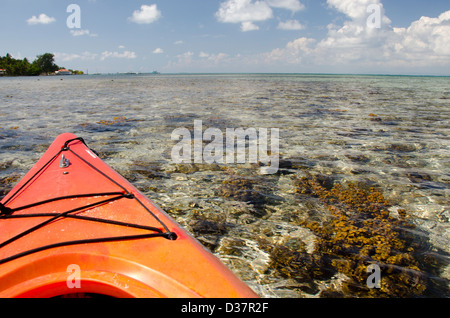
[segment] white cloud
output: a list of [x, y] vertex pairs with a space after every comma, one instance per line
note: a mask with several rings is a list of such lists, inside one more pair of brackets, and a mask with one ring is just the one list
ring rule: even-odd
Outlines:
[[177, 57], [179, 61], [191, 61], [194, 55], [194, 53], [190, 51], [186, 52], [182, 54], [175, 56]]
[[241, 25], [241, 31], [243, 32], [259, 30], [259, 27], [252, 22], [242, 22]]
[[396, 34], [401, 36], [402, 41], [398, 43], [397, 50], [402, 51], [407, 51], [412, 54], [417, 53], [426, 53], [434, 55], [448, 56], [450, 59], [450, 10], [443, 13], [438, 18], [422, 17], [411, 24], [407, 29], [401, 28], [395, 30]]
[[[387, 16], [380, 0], [327, 0], [330, 8], [345, 14], [347, 18], [341, 25], [329, 24], [328, 33], [322, 40], [302, 37], [290, 42], [284, 47], [275, 49], [259, 56], [259, 62], [268, 65], [283, 65], [296, 64], [302, 69], [313, 65], [322, 70], [339, 67], [354, 71], [359, 69], [370, 70], [374, 72], [391, 72], [397, 70], [415, 73], [420, 67], [424, 70], [448, 70], [450, 66], [450, 11], [445, 12], [437, 17], [422, 17], [406, 28], [396, 28], [391, 26], [391, 21]], [[367, 8], [374, 4], [379, 6], [379, 28], [372, 27], [367, 23], [373, 12]]]
[[342, 13], [343, 13], [349, 17], [354, 20], [361, 19], [367, 19], [367, 8], [371, 5], [378, 5], [382, 6], [381, 1], [379, 0], [327, 0], [328, 5], [333, 8]]
[[161, 48], [157, 48], [152, 52], [155, 54], [160, 54], [164, 53], [164, 50]]
[[[293, 13], [304, 9], [306, 7], [298, 0], [227, 0], [222, 2], [218, 10], [215, 15], [218, 21], [224, 23], [241, 23], [241, 31], [245, 32], [250, 31], [259, 30], [259, 27], [253, 22], [264, 21], [274, 18], [274, 15], [271, 7], [285, 9], [292, 11]], [[296, 25], [297, 29], [300, 26]]]
[[264, 1], [258, 1], [252, 2], [252, 0], [227, 0], [221, 4], [219, 9], [216, 13], [216, 17], [219, 22], [230, 23], [239, 23], [246, 22], [263, 21], [269, 19], [273, 17], [273, 13], [269, 5]]
[[301, 30], [305, 28], [299, 21], [295, 20], [289, 20], [285, 22], [280, 22], [277, 28], [283, 30]]
[[87, 29], [79, 29], [75, 30], [70, 30], [70, 33], [74, 36], [81, 36], [86, 35], [92, 37], [96, 37], [99, 35], [97, 34], [92, 33]]
[[189, 58], [193, 56], [194, 54], [193, 52], [189, 51], [182, 54], [176, 56], [178, 57], [183, 58]]
[[220, 53], [213, 55], [212, 59], [210, 56], [210, 58], [215, 62], [213, 63], [218, 63], [223, 60], [227, 58], [228, 58], [229, 55], [225, 53]]
[[29, 25], [44, 24], [49, 24], [55, 22], [56, 20], [55, 18], [47, 16], [47, 15], [43, 13], [38, 16], [39, 17], [33, 16], [29, 19], [26, 21]]
[[280, 62], [290, 64], [298, 64], [302, 62], [305, 57], [309, 57], [315, 50], [316, 40], [308, 38], [303, 37], [287, 43], [286, 48], [278, 49], [280, 48], [275, 49], [268, 53], [262, 56], [265, 63], [271, 64], [274, 62]]
[[101, 55], [100, 58], [101, 61], [103, 61], [108, 58], [118, 58], [131, 59], [135, 59], [136, 57], [136, 56], [135, 52], [129, 51], [125, 51], [121, 53], [117, 52], [104, 51]]
[[182, 66], [191, 65], [194, 59], [194, 53], [190, 51], [189, 51], [182, 54], [180, 54], [176, 56], [177, 60], [176, 62], [169, 62], [169, 67], [173, 67], [178, 68], [176, 67]]
[[64, 53], [58, 52], [54, 53], [56, 62], [57, 61], [66, 62], [78, 59], [85, 60], [93, 60], [99, 55], [94, 53], [93, 53], [86, 51], [81, 54], [71, 53]]
[[176, 56], [175, 60], [169, 62], [166, 68], [177, 72], [184, 71], [184, 70], [189, 71], [196, 70], [196, 72], [201, 71], [213, 71], [218, 67], [223, 67], [226, 65], [236, 65], [234, 64], [240, 60], [231, 58], [228, 54], [220, 52], [221, 53], [209, 53], [204, 51], [200, 51], [197, 55], [190, 51], [181, 54]]
[[216, 64], [225, 59], [229, 56], [228, 54], [224, 53], [212, 54], [206, 53], [202, 51], [202, 52], [199, 53], [199, 57], [203, 59], [207, 59], [207, 60], [212, 62]]
[[177, 41], [173, 43], [176, 45], [179, 45], [184, 44], [184, 41], [180, 40]]
[[306, 7], [298, 0], [266, 0], [269, 6], [277, 8], [280, 8], [289, 10], [293, 12], [302, 11]]
[[113, 52], [109, 51], [105, 51], [100, 54], [94, 53], [87, 51], [80, 54], [76, 53], [72, 53], [56, 52], [54, 53], [56, 61], [65, 62], [76, 60], [84, 60], [82, 61], [92, 60], [90, 61], [96, 60], [103, 61], [109, 58], [135, 59], [137, 57], [135, 52], [129, 51], [118, 52], [116, 51]]
[[128, 19], [131, 21], [140, 24], [149, 24], [154, 22], [158, 20], [162, 15], [160, 9], [159, 11], [156, 4], [151, 4], [153, 5], [142, 5], [140, 9], [133, 12], [133, 15]]

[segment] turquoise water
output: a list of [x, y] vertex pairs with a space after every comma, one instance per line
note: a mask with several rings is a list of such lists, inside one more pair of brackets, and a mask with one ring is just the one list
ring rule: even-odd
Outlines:
[[[322, 291], [332, 287], [339, 291], [346, 276], [338, 271], [330, 277], [293, 278], [274, 267], [273, 255], [261, 246], [261, 239], [275, 246], [288, 246], [292, 251], [298, 246], [306, 246], [306, 251], [312, 256], [318, 241], [316, 235], [296, 221], [312, 219], [324, 222], [330, 218], [330, 212], [296, 192], [296, 179], [311, 175], [328, 176], [334, 183], [345, 184], [352, 181], [363, 188], [376, 187], [390, 203], [389, 211], [393, 217], [398, 217], [398, 210], [405, 209], [418, 236], [429, 244], [429, 253], [437, 256], [440, 263], [439, 272], [425, 273], [445, 286], [450, 278], [449, 257], [450, 249], [449, 204], [450, 182], [450, 82], [448, 77], [432, 77], [282, 74], [176, 74], [172, 75], [117, 75], [54, 77], [0, 78], [0, 178], [24, 175], [59, 133], [72, 132], [84, 138], [92, 148], [98, 151], [104, 160], [128, 179], [171, 215], [263, 297], [320, 297]], [[184, 127], [193, 132], [194, 120], [202, 120], [204, 128], [278, 128], [280, 132], [280, 172], [273, 175], [264, 175], [257, 164], [173, 164], [170, 153], [175, 143], [170, 137], [174, 129]], [[442, 287], [427, 296], [445, 296], [449, 293]], [[237, 191], [230, 180], [246, 180]], [[13, 184], [2, 183], [3, 192]]]

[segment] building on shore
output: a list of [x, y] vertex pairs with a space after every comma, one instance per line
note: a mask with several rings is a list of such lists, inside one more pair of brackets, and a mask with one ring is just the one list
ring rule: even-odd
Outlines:
[[66, 69], [61, 69], [57, 71], [54, 73], [57, 75], [72, 75], [72, 72]]
[[6, 70], [4, 69], [0, 69], [0, 76], [6, 75]]

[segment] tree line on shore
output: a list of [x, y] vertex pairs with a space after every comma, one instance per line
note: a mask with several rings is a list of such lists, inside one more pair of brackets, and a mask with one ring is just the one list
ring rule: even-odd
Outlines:
[[[37, 76], [43, 74], [49, 75], [55, 73], [57, 70], [65, 68], [59, 66], [55, 64], [54, 59], [54, 54], [48, 53], [43, 54], [37, 56], [35, 60], [31, 63], [26, 57], [22, 60], [13, 58], [9, 53], [2, 57], [0, 55], [0, 69], [4, 69], [5, 75], [12, 76]], [[73, 70], [69, 70], [74, 74], [83, 74], [83, 71]]]

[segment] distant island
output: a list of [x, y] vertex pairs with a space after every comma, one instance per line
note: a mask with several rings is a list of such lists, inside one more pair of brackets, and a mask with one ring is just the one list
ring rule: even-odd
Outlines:
[[38, 56], [34, 61], [30, 63], [27, 58], [22, 59], [24, 60], [14, 59], [8, 52], [5, 57], [0, 57], [0, 76], [28, 76], [51, 75], [81, 75], [85, 73], [77, 70], [66, 69], [65, 67], [61, 67], [55, 64], [54, 59], [54, 54], [48, 53], [43, 54]]

